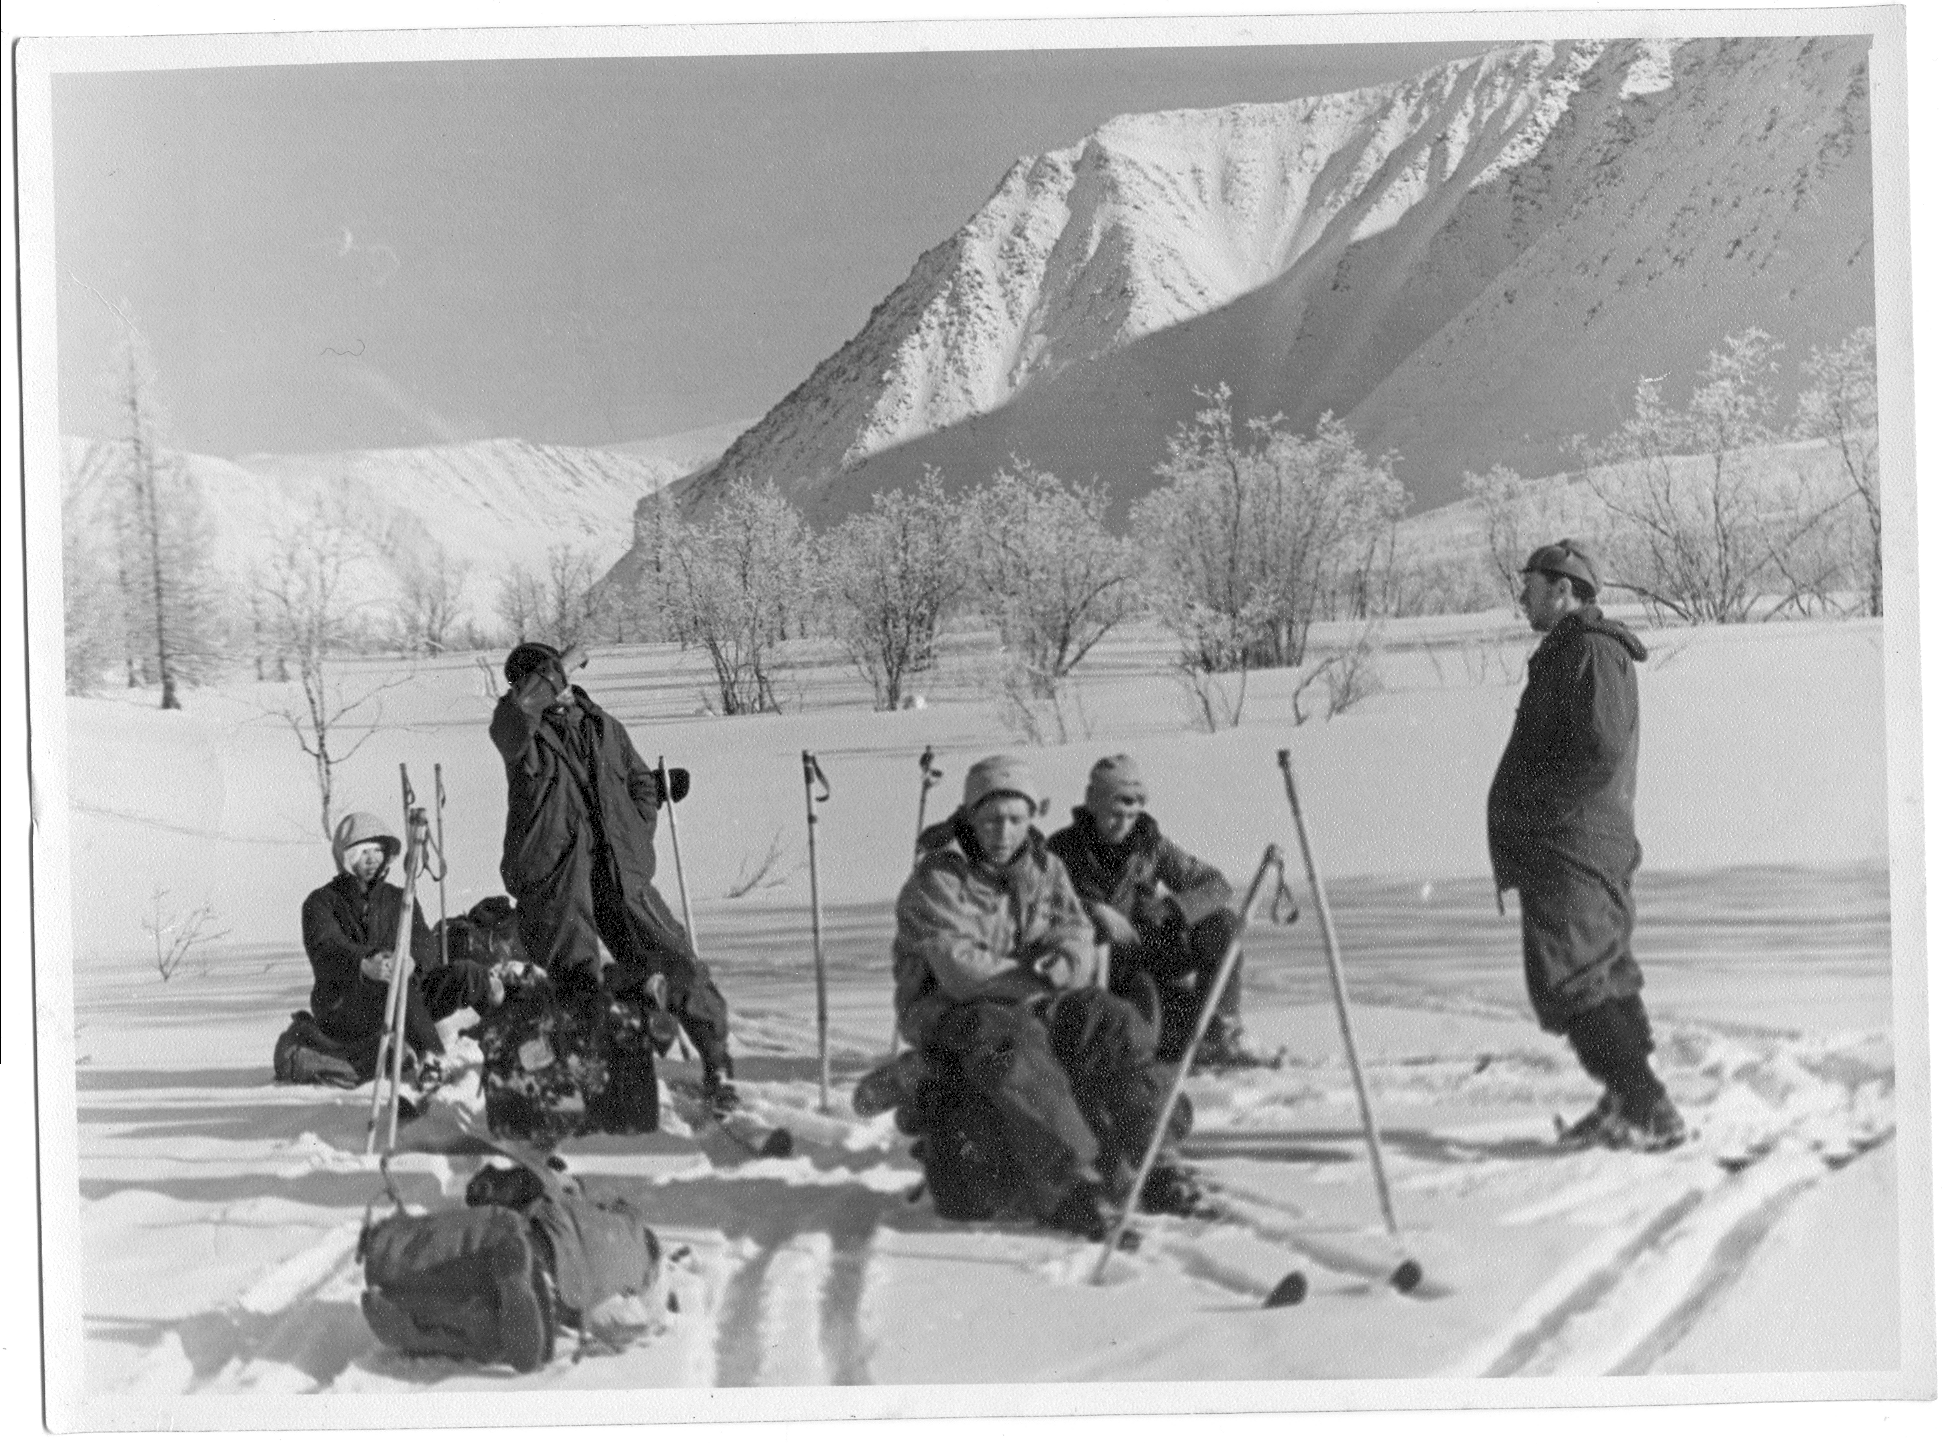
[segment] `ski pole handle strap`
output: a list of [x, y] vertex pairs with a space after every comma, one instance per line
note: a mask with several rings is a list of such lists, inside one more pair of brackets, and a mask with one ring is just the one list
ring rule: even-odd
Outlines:
[[802, 756], [805, 788], [816, 787], [820, 789], [814, 800], [818, 802], [829, 801], [831, 794], [830, 788], [814, 753], [804, 749]]

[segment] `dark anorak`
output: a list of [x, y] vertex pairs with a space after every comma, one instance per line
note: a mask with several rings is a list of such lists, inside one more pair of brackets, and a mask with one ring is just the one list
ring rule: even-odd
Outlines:
[[1640, 720], [1635, 665], [1648, 654], [1635, 635], [1591, 605], [1559, 619], [1532, 654], [1515, 724], [1490, 789], [1487, 810], [1488, 843], [1498, 887], [1519, 891], [1527, 984], [1541, 1026], [1561, 1033], [1570, 1018], [1605, 1001], [1637, 995], [1643, 981], [1630, 947], [1635, 914], [1631, 882], [1642, 857], [1633, 822]]

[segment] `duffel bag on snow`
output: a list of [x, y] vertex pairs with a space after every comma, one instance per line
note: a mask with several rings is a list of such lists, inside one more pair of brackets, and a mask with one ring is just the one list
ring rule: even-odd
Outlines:
[[323, 1033], [309, 1012], [301, 1010], [292, 1014], [290, 1023], [276, 1041], [273, 1051], [273, 1072], [277, 1083], [322, 1084], [344, 1088], [356, 1088], [363, 1079], [349, 1057], [350, 1050]]
[[652, 1042], [642, 1002], [591, 991], [562, 997], [547, 980], [537, 979], [516, 988], [482, 1025], [483, 1083], [488, 1128], [497, 1137], [548, 1142], [587, 1133], [642, 1134], [659, 1127], [659, 1101]]
[[515, 1210], [528, 1221], [543, 1268], [553, 1287], [552, 1303], [560, 1323], [600, 1333], [618, 1311], [609, 1307], [614, 1301], [640, 1298], [649, 1305], [645, 1323], [654, 1317], [661, 1256], [657, 1238], [635, 1204], [622, 1198], [590, 1199], [575, 1183], [563, 1182], [550, 1172], [520, 1163], [511, 1168], [484, 1168], [467, 1184], [467, 1205]]
[[551, 1288], [527, 1218], [512, 1209], [486, 1205], [412, 1216], [402, 1211], [364, 1229], [357, 1249], [367, 1280], [360, 1307], [378, 1340], [406, 1355], [450, 1357], [485, 1364], [505, 1364], [520, 1372], [533, 1372], [552, 1357], [555, 1330]]

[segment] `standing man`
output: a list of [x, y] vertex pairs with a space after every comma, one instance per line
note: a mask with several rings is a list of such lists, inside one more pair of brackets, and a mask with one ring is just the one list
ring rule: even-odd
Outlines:
[[1640, 995], [1643, 977], [1630, 947], [1636, 912], [1631, 883], [1642, 856], [1633, 821], [1640, 711], [1634, 667], [1647, 650], [1625, 626], [1603, 616], [1595, 601], [1600, 585], [1596, 564], [1584, 544], [1567, 538], [1534, 551], [1523, 569], [1522, 608], [1543, 639], [1532, 656], [1514, 727], [1490, 790], [1487, 807], [1488, 840], [1497, 887], [1519, 892], [1527, 986], [1541, 1028], [1566, 1035], [1584, 1067], [1605, 1089], [1594, 1109], [1563, 1133], [1569, 1144], [1659, 1151], [1685, 1141], [1686, 1125], [1648, 1062], [1654, 1041]]
[[[1157, 1057], [1177, 1064], [1185, 1049], [1240, 919], [1231, 906], [1232, 888], [1219, 869], [1196, 858], [1165, 837], [1146, 807], [1146, 787], [1134, 758], [1121, 753], [1098, 761], [1090, 773], [1084, 805], [1073, 809], [1072, 823], [1049, 838], [1048, 847], [1063, 861], [1101, 943], [1109, 948], [1111, 989], [1122, 996], [1137, 999], [1149, 980], [1159, 1003]], [[1245, 1046], [1240, 1019], [1240, 967], [1238, 959], [1193, 1063], [1201, 1067], [1252, 1066], [1260, 1062]]]
[[[711, 977], [655, 887], [654, 835], [663, 782], [636, 753], [625, 728], [568, 679], [588, 658], [579, 643], [565, 651], [530, 641], [514, 648], [504, 664], [509, 689], [498, 702], [488, 731], [506, 766], [509, 802], [500, 875], [514, 899], [521, 944], [565, 996], [637, 996], [650, 1006], [661, 1005], [679, 1021], [701, 1056], [704, 1091], [718, 1111], [734, 1108], [727, 1008]], [[686, 792], [684, 772], [670, 773], [668, 792], [675, 802]], [[599, 945], [604, 942], [615, 964], [603, 977]]]

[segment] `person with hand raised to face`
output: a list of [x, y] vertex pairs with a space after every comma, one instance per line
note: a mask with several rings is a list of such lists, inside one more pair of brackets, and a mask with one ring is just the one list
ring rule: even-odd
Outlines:
[[[514, 899], [521, 944], [564, 994], [639, 998], [650, 1010], [662, 1007], [680, 1023], [701, 1057], [704, 1093], [719, 1111], [736, 1107], [727, 1006], [708, 969], [656, 887], [655, 829], [660, 806], [686, 795], [688, 775], [671, 768], [664, 778], [640, 758], [625, 727], [569, 679], [589, 658], [578, 642], [563, 650], [528, 641], [512, 649], [505, 662], [508, 691], [498, 700], [488, 732], [505, 765], [509, 798], [500, 876]], [[614, 963], [604, 968], [600, 953], [603, 942]]]

